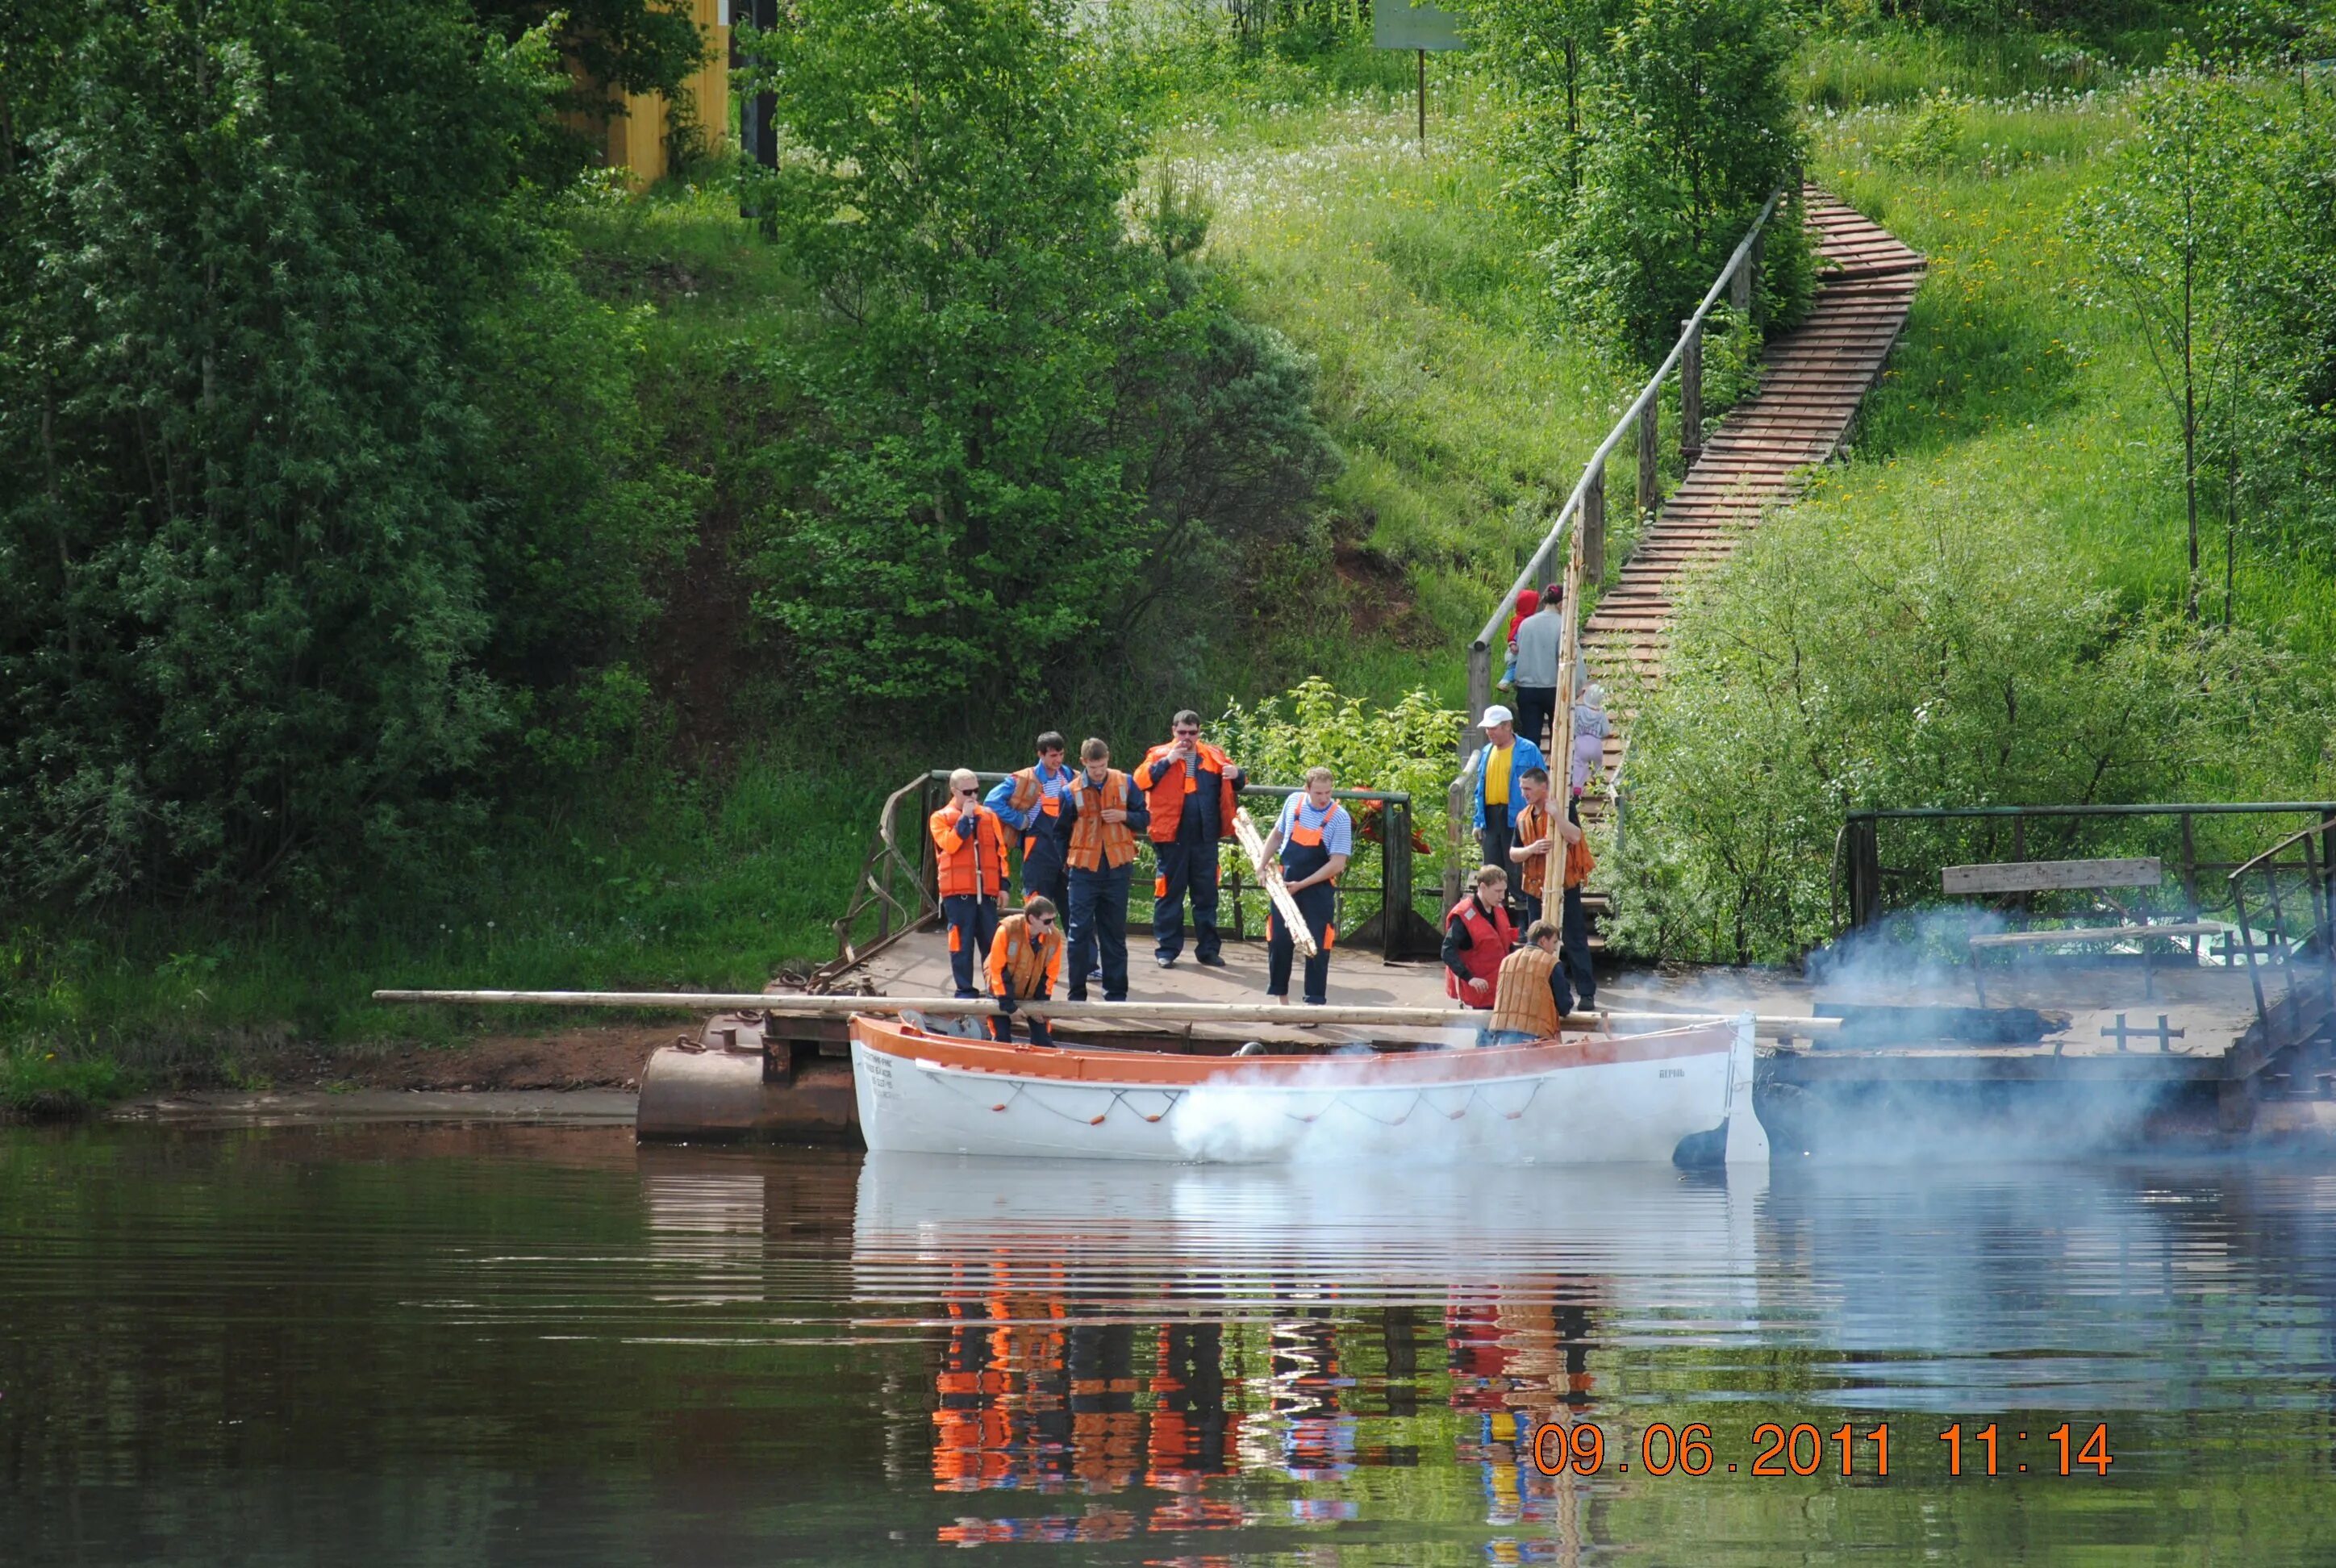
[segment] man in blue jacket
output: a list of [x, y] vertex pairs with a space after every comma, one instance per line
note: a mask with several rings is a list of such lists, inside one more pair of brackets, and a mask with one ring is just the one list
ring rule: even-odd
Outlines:
[[1479, 834], [1483, 865], [1506, 869], [1517, 820], [1528, 803], [1522, 786], [1522, 774], [1530, 768], [1546, 768], [1545, 757], [1533, 740], [1517, 735], [1512, 712], [1504, 706], [1494, 705], [1484, 710], [1481, 723], [1486, 740], [1470, 762], [1474, 799], [1474, 825]]
[[1065, 763], [1066, 741], [1060, 732], [1047, 731], [1036, 737], [1037, 764], [1010, 775], [992, 788], [984, 802], [1019, 839], [1021, 849], [1021, 888], [1025, 901], [1034, 895], [1047, 898], [1060, 911], [1067, 911], [1066, 859], [1067, 832], [1060, 814], [1061, 795], [1076, 774]]

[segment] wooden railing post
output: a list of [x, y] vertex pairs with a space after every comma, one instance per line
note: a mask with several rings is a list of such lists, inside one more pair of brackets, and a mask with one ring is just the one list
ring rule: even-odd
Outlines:
[[1467, 691], [1468, 711], [1465, 718], [1469, 726], [1479, 724], [1485, 707], [1492, 702], [1491, 648], [1487, 643], [1480, 640], [1471, 643], [1467, 656]]
[[1637, 509], [1642, 519], [1652, 516], [1660, 508], [1661, 500], [1660, 474], [1659, 398], [1650, 398], [1640, 417], [1638, 435]]
[[1765, 228], [1755, 231], [1744, 275], [1745, 307], [1757, 323], [1760, 313], [1758, 307], [1760, 297], [1756, 291], [1755, 286], [1762, 271], [1765, 243]]
[[[1583, 550], [1585, 579], [1602, 582], [1606, 536], [1605, 470], [1601, 463], [1593, 464], [1589, 472], [1589, 482], [1583, 492], [1579, 523]], [[1542, 579], [1547, 582], [1549, 574], [1544, 572]]]
[[1414, 874], [1411, 807], [1408, 800], [1388, 803], [1382, 808], [1383, 859], [1381, 927], [1383, 960], [1391, 962], [1400, 959], [1408, 914], [1412, 912]]
[[1681, 426], [1679, 435], [1679, 447], [1683, 466], [1692, 466], [1699, 455], [1703, 443], [1701, 326], [1691, 317], [1684, 324], [1680, 365]]
[[1847, 824], [1845, 862], [1851, 930], [1864, 930], [1877, 922], [1881, 913], [1881, 882], [1878, 852], [1878, 821], [1870, 815], [1851, 818]]
[[1759, 240], [1756, 233], [1746, 264], [1738, 267], [1729, 278], [1729, 302], [1731, 308], [1741, 316], [1748, 317], [1752, 300], [1752, 267], [1760, 253]]

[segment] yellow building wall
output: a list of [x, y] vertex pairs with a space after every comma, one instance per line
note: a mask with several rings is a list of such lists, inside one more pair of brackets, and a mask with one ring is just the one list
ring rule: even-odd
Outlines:
[[[607, 166], [628, 170], [636, 185], [647, 186], [668, 173], [666, 142], [672, 115], [663, 94], [621, 94], [618, 108], [608, 119], [605, 153]], [[728, 74], [729, 29], [724, 23], [725, 0], [690, 0], [690, 11], [708, 45], [704, 64], [683, 83], [682, 96], [694, 111], [700, 135], [710, 149], [725, 146], [731, 141]]]

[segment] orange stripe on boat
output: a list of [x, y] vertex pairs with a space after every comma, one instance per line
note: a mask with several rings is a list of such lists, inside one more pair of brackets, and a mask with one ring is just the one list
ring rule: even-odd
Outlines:
[[[1733, 1047], [1733, 1026], [1723, 1022], [1643, 1035], [1574, 1037], [1564, 1041], [1487, 1048], [1465, 1047], [1354, 1056], [1319, 1054], [1240, 1057], [1135, 1051], [1087, 1051], [992, 1043], [937, 1035], [869, 1015], [853, 1015], [849, 1022], [853, 1039], [889, 1056], [959, 1069], [1007, 1075], [1019, 1078], [1145, 1086], [1183, 1086], [1237, 1076], [1249, 1082], [1319, 1072], [1328, 1064], [1355, 1067], [1353, 1085], [1306, 1083], [1302, 1087], [1403, 1086], [1517, 1077], [1568, 1068], [1725, 1054]], [[1457, 1027], [1475, 1027], [1473, 1020], [1455, 1019]]]

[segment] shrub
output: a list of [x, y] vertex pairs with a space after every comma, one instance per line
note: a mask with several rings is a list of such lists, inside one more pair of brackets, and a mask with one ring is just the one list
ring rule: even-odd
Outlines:
[[2313, 716], [2325, 682], [2245, 633], [2203, 631], [2157, 611], [2132, 612], [2035, 542], [2037, 521], [1939, 497], [1915, 519], [1880, 519], [1847, 536], [1805, 513], [1788, 513], [1759, 531], [1732, 561], [1692, 592], [1663, 686], [1651, 694], [1633, 729], [1617, 943], [1660, 957], [1740, 962], [1784, 960], [1832, 936], [1833, 856], [1844, 813], [1853, 808], [2012, 803], [2231, 798], [2311, 784], [2325, 728]]

